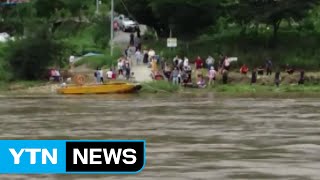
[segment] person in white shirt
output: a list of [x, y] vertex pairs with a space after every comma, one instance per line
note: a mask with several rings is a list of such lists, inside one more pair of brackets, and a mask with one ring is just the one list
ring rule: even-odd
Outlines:
[[118, 70], [118, 75], [120, 75], [118, 76], [123, 75], [123, 59], [121, 58], [117, 60], [119, 61], [118, 62], [117, 66]]
[[136, 47], [132, 45], [128, 48], [128, 57], [130, 61], [130, 65], [132, 66], [133, 61], [135, 57]]
[[150, 49], [148, 53], [149, 59], [149, 63], [151, 60], [151, 58], [152, 60], [155, 55], [156, 54], [154, 50], [152, 49]]
[[189, 65], [189, 61], [187, 57], [184, 57], [184, 63], [183, 67], [188, 67]]
[[143, 58], [141, 53], [140, 50], [137, 50], [135, 54], [136, 58], [136, 62], [138, 66], [142, 61], [142, 57]]
[[69, 69], [72, 71], [74, 67], [75, 60], [76, 60], [75, 56], [70, 56], [69, 59]]
[[216, 79], [216, 76], [217, 72], [215, 70], [213, 66], [211, 66], [211, 67], [208, 74], [209, 81], [209, 85], [215, 84], [214, 83]]
[[178, 64], [179, 71], [180, 70], [182, 70], [183, 69], [184, 61], [183, 59], [179, 59]]
[[103, 70], [101, 69], [100, 68], [98, 72], [100, 76], [100, 83], [103, 84], [104, 83], [104, 79]]
[[57, 81], [61, 81], [61, 76], [59, 70], [55, 70], [55, 74], [56, 78]]
[[111, 68], [108, 72], [107, 70], [107, 79], [112, 79], [113, 77], [113, 72]]
[[55, 70], [55, 76], [60, 77], [60, 72], [57, 70]]
[[132, 45], [132, 47], [131, 45], [128, 49], [128, 56], [130, 57], [134, 55], [136, 51], [136, 47]]
[[174, 66], [178, 66], [179, 58], [179, 56], [177, 54], [174, 59], [173, 57], [173, 62]]
[[209, 56], [208, 57], [206, 60], [206, 62], [208, 70], [211, 70], [211, 67], [214, 66], [214, 61], [215, 61], [213, 57]]

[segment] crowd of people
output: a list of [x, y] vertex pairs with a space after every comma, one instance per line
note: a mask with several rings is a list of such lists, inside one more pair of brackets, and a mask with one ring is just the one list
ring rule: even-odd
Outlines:
[[[253, 68], [251, 78], [251, 84], [255, 84], [257, 81], [257, 76], [263, 76], [266, 72], [266, 76], [271, 76], [273, 72], [273, 64], [271, 60], [267, 60], [264, 66], [260, 66], [255, 68]], [[281, 73], [279, 70], [275, 72], [275, 76], [274, 81], [276, 86], [279, 87], [281, 80]], [[305, 78], [305, 74], [304, 70], [299, 70], [300, 74], [300, 79], [299, 77], [298, 84], [300, 85], [304, 84]], [[290, 75], [292, 75], [295, 71], [296, 73], [296, 69], [292, 67], [287, 64], [285, 67], [285, 72], [286, 72]], [[240, 71], [241, 74], [246, 75], [249, 71], [249, 69], [247, 65], [245, 64], [241, 66]]]
[[137, 31], [137, 36], [134, 36], [133, 32], [130, 35], [129, 45], [128, 46], [125, 50], [123, 56], [118, 59], [116, 67], [112, 66], [106, 73], [104, 76], [104, 72], [101, 68], [97, 68], [94, 74], [95, 80], [96, 78], [96, 83], [101, 84], [105, 83], [104, 82], [104, 77], [106, 77], [108, 81], [109, 80], [123, 79], [131, 81], [135, 81], [134, 72], [132, 72], [132, 67], [134, 63], [138, 65], [142, 63], [143, 55], [142, 57], [141, 48], [141, 38], [140, 31]]
[[[164, 77], [171, 82], [176, 85], [190, 86], [193, 87], [204, 88], [208, 86], [214, 85], [219, 73], [221, 75], [221, 79], [223, 84], [228, 84], [228, 76], [232, 62], [237, 61], [237, 58], [230, 58], [221, 54], [219, 57], [219, 61], [217, 63], [212, 56], [208, 56], [205, 61], [199, 56], [194, 60], [194, 70], [192, 67], [188, 58], [186, 57], [180, 58], [177, 54], [177, 56], [173, 58], [172, 64], [165, 62], [164, 64], [164, 68], [162, 69]], [[256, 67], [251, 70], [251, 85], [257, 83], [258, 76], [271, 76], [273, 72], [273, 64], [271, 60], [267, 59], [264, 65]], [[275, 71], [274, 81], [275, 85], [279, 87], [281, 80], [280, 71]], [[240, 69], [240, 74], [247, 75], [250, 71], [249, 67], [245, 64], [243, 64]], [[289, 75], [293, 74], [297, 70], [292, 67], [286, 64], [285, 70]], [[305, 74], [303, 70], [300, 70], [300, 77], [298, 81], [298, 85], [304, 84], [304, 76]], [[195, 76], [196, 83], [192, 83], [193, 77], [193, 72]], [[161, 62], [161, 60], [157, 62]]]
[[[167, 62], [162, 61], [161, 59], [154, 62], [162, 63], [164, 64], [162, 70], [164, 77], [169, 81], [176, 85], [182, 85], [186, 87], [193, 87], [204, 88], [208, 86], [214, 85], [218, 73], [222, 73], [224, 83], [227, 83], [227, 75], [230, 68], [231, 60], [225, 56], [220, 55], [220, 60], [216, 65], [215, 60], [212, 56], [208, 56], [205, 61], [199, 56], [194, 60], [194, 71], [192, 65], [187, 57], [180, 58], [178, 55], [172, 59], [173, 60], [171, 64]], [[195, 72], [196, 80], [196, 86], [193, 82], [193, 72]], [[152, 68], [154, 73], [156, 68]], [[157, 73], [161, 73], [161, 71], [157, 71]]]
[[101, 68], [97, 68], [95, 72], [94, 71], [94, 76], [97, 84], [104, 84], [105, 82], [105, 78], [104, 77], [106, 77], [106, 79], [110, 81], [111, 80], [122, 79], [120, 78], [125, 79], [129, 81], [135, 81], [134, 72], [131, 72], [130, 64], [128, 59], [123, 57], [122, 57], [118, 60], [118, 64], [117, 68], [113, 67], [106, 71], [106, 74], [104, 74], [104, 72]]
[[[116, 67], [111, 67], [105, 74], [101, 68], [97, 68], [94, 74], [97, 83], [104, 83], [104, 79], [113, 80], [121, 78], [132, 81], [135, 81], [134, 73], [131, 68], [135, 65], [141, 65], [143, 64], [151, 69], [151, 74], [154, 80], [163, 80], [165, 79], [175, 85], [181, 85], [187, 87], [192, 87], [203, 88], [214, 85], [219, 73], [223, 84], [228, 84], [228, 76], [232, 62], [237, 61], [237, 58], [231, 58], [224, 55], [220, 54], [217, 62], [213, 56], [209, 55], [205, 60], [199, 56], [197, 57], [190, 63], [189, 59], [185, 56], [183, 58], [178, 55], [174, 57], [172, 61], [169, 61], [156, 54], [155, 50], [151, 49], [147, 49], [141, 50], [142, 46], [140, 32], [137, 32], [137, 36], [130, 34], [130, 39], [128, 47], [124, 51], [123, 56], [118, 59]], [[271, 76], [273, 72], [273, 64], [271, 59], [267, 59], [264, 65], [252, 68], [251, 73], [251, 84], [255, 84], [257, 82], [258, 76], [262, 76], [265, 74]], [[243, 64], [240, 69], [240, 74], [247, 76], [250, 71], [249, 67], [245, 64]], [[276, 86], [279, 86], [281, 81], [280, 71], [275, 71], [274, 82]], [[300, 70], [300, 78], [297, 84], [304, 84], [304, 71]], [[287, 74], [293, 74], [296, 70], [288, 65], [287, 64], [286, 69]], [[192, 81], [196, 80], [195, 83]]]

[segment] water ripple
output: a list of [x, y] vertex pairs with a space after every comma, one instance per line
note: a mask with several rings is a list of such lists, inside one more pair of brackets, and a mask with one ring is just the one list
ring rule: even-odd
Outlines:
[[12, 97], [0, 96], [0, 139], [145, 139], [147, 143], [147, 165], [145, 170], [137, 176], [63, 176], [57, 175], [29, 176], [17, 175], [13, 176], [1, 175], [0, 179], [46, 179], [50, 180], [63, 179], [131, 179], [168, 179], [172, 180], [201, 179], [318, 179], [320, 175], [319, 169], [320, 165], [320, 99], [224, 99], [212, 96], [195, 98], [183, 97], [154, 98], [150, 97], [143, 98], [135, 96], [97, 96], [63, 97], [59, 96], [47, 97]]

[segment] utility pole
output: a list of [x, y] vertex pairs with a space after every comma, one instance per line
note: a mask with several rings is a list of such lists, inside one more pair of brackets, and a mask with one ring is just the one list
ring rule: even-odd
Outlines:
[[101, 0], [96, 0], [96, 14], [99, 14], [99, 1]]
[[111, 31], [110, 40], [110, 44], [111, 56], [113, 56], [113, 47], [114, 31], [113, 23], [114, 19], [114, 0], [111, 0], [111, 16], [110, 14], [111, 18], [111, 22], [110, 20], [111, 24]]

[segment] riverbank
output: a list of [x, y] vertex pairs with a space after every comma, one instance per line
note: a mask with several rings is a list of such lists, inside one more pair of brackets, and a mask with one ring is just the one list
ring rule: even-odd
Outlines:
[[[311, 85], [309, 84], [300, 86], [296, 85], [283, 84], [278, 88], [272, 85], [261, 85], [257, 84], [252, 86], [247, 84], [229, 84], [227, 85], [217, 84], [213, 86], [202, 89], [192, 88], [185, 88], [181, 86], [173, 85], [166, 81], [154, 81], [152, 82], [142, 83], [142, 88], [140, 92], [135, 95], [142, 96], [169, 96], [173, 95], [178, 96], [183, 96], [194, 97], [212, 95], [224, 97], [235, 97], [270, 98], [299, 98], [316, 97], [320, 97], [320, 85]], [[17, 82], [13, 83], [9, 83], [4, 86], [1, 83], [0, 95], [29, 95], [34, 96], [41, 95], [48, 96], [57, 95], [56, 90], [59, 86], [58, 84], [42, 82]]]
[[35, 94], [33, 95], [40, 94], [46, 94], [55, 93], [55, 91], [59, 86], [59, 84], [49, 82], [41, 81], [18, 81], [14, 82], [1, 82], [0, 85], [0, 94]]
[[[286, 73], [282, 73], [281, 78], [281, 84], [278, 89], [274, 84], [274, 76], [258, 76], [256, 84], [250, 85], [251, 74], [242, 75], [237, 72], [229, 72], [228, 84], [222, 84], [221, 78], [222, 80], [221, 74], [217, 74], [217, 79], [214, 85], [202, 89], [194, 88], [185, 88], [178, 85], [174, 85], [170, 82], [166, 81], [152, 81], [151, 79], [147, 81], [148, 73], [141, 70], [150, 70], [147, 68], [140, 68], [139, 71], [141, 71], [140, 75], [143, 79], [136, 78], [137, 82], [142, 84], [142, 88], [139, 94], [142, 95], [168, 95], [173, 94], [180, 95], [180, 94], [189, 96], [196, 95], [205, 95], [213, 93], [218, 96], [239, 97], [320, 97], [320, 74], [316, 72], [308, 72], [305, 76], [305, 85], [298, 85], [297, 83], [299, 79], [299, 73], [297, 73], [290, 75]], [[16, 81], [18, 82], [2, 83], [0, 85], [0, 94], [4, 94], [19, 95], [23, 94], [34, 95], [51, 95], [56, 94], [56, 90], [60, 85], [57, 83], [41, 81]], [[93, 83], [96, 81], [91, 76], [94, 70], [88, 71], [91, 69], [85, 68], [76, 68], [71, 72], [77, 74], [81, 74], [87, 77], [86, 83]], [[193, 74], [193, 82], [196, 82], [196, 78]], [[206, 75], [206, 70], [203, 70], [203, 74]]]
[[238, 97], [277, 97], [281, 96], [286, 97], [320, 97], [320, 85], [308, 85], [282, 84], [279, 88], [275, 86], [271, 85], [261, 85], [257, 84], [253, 85], [243, 84], [230, 84], [226, 85], [218, 84], [203, 89], [191, 88], [186, 88], [181, 86], [173, 85], [171, 83], [164, 81], [158, 81], [156, 82], [144, 83], [142, 88], [141, 93], [150, 94], [180, 94], [201, 95], [205, 94], [212, 93], [223, 96]]

